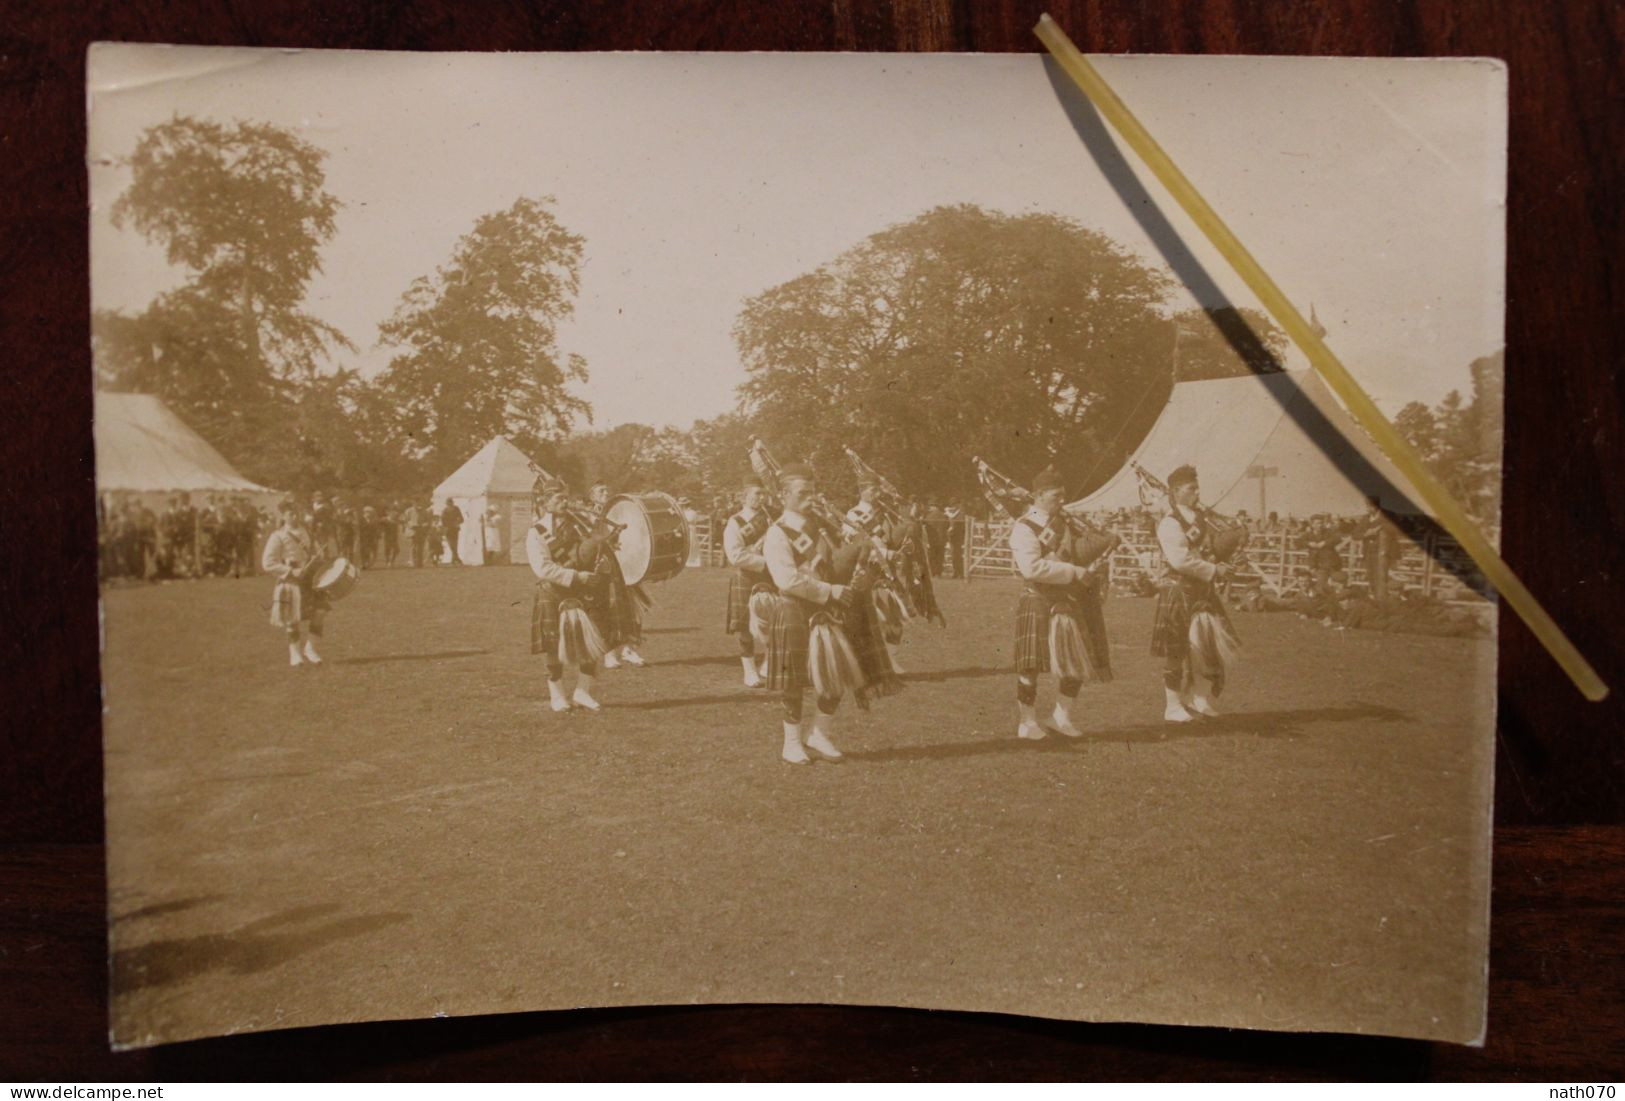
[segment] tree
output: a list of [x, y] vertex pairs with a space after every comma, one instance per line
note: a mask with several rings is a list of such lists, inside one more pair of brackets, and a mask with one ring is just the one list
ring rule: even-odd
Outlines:
[[1421, 402], [1413, 400], [1403, 407], [1394, 418], [1395, 428], [1417, 452], [1420, 457], [1431, 463], [1439, 457], [1439, 437], [1437, 419], [1431, 409]]
[[338, 201], [325, 190], [322, 150], [275, 126], [244, 122], [229, 126], [203, 119], [179, 116], [146, 130], [127, 159], [133, 180], [111, 209], [115, 227], [129, 226], [164, 248], [167, 259], [190, 273], [185, 285], [157, 297], [138, 315], [99, 310], [93, 329], [99, 382], [110, 387], [154, 392], [172, 403], [195, 427], [252, 476], [280, 485], [295, 473], [287, 467], [293, 453], [278, 438], [291, 413], [296, 385], [314, 378], [331, 349], [353, 347], [337, 329], [300, 309], [310, 279], [320, 271], [320, 247], [334, 235]]
[[579, 356], [561, 354], [556, 341], [558, 324], [572, 313], [584, 240], [566, 230], [548, 209], [554, 200], [521, 198], [506, 210], [482, 216], [457, 243], [448, 262], [432, 275], [415, 278], [392, 314], [379, 328], [381, 343], [399, 350], [376, 382], [391, 394], [398, 406], [394, 442], [412, 459], [449, 470], [494, 435], [506, 434], [531, 453], [543, 454], [542, 443], [564, 436], [577, 416], [590, 417], [590, 405], [567, 390], [570, 383], [587, 380], [586, 362]]
[[1195, 381], [1235, 377], [1248, 373], [1265, 374], [1284, 371], [1282, 360], [1289, 343], [1286, 334], [1263, 312], [1250, 308], [1223, 307], [1211, 309], [1189, 309], [1173, 315], [1176, 344], [1173, 354], [1175, 381]]
[[1092, 472], [1097, 482], [1113, 473], [1149, 426], [1162, 402], [1146, 399], [1148, 387], [1167, 386], [1173, 332], [1161, 306], [1171, 279], [1101, 234], [1056, 214], [1007, 215], [965, 205], [935, 208], [912, 221], [877, 233], [816, 270], [748, 300], [733, 330], [749, 379], [741, 389], [742, 407], [785, 458], [810, 458], [837, 493], [850, 493], [853, 480], [840, 448], [847, 443], [909, 493], [965, 496], [973, 492], [972, 453], [1022, 479], [1053, 461], [1080, 491]]

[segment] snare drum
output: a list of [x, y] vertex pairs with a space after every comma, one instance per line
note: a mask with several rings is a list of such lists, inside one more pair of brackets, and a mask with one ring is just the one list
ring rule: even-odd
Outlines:
[[336, 559], [322, 571], [315, 582], [315, 589], [333, 601], [337, 601], [345, 597], [355, 588], [358, 578], [358, 569], [346, 559], [341, 557]]
[[688, 560], [691, 542], [689, 527], [681, 508], [673, 498], [663, 493], [652, 492], [634, 495], [618, 495], [610, 501], [606, 514], [608, 519], [622, 526], [615, 553], [627, 585], [667, 580], [681, 572]]

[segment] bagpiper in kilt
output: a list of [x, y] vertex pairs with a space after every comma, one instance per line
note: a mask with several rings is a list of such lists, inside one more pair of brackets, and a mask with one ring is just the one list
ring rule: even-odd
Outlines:
[[1050, 725], [1065, 736], [1080, 737], [1083, 733], [1070, 720], [1071, 707], [1086, 680], [1102, 681], [1111, 679], [1110, 658], [1099, 591], [1099, 574], [1080, 564], [1071, 527], [1060, 509], [1065, 490], [1059, 473], [1048, 467], [1036, 477], [1033, 488], [1034, 505], [1012, 525], [1009, 541], [1013, 562], [1024, 583], [1016, 614], [1015, 663], [1019, 717], [1017, 737], [1038, 741], [1046, 735], [1036, 716], [1038, 676], [1049, 672], [1059, 677], [1058, 692]]
[[[823, 760], [840, 761], [843, 757], [832, 741], [836, 709], [846, 691], [861, 691], [867, 680], [842, 623], [847, 587], [831, 582], [835, 553], [830, 531], [805, 511], [818, 501], [813, 473], [803, 464], [790, 464], [780, 472], [784, 511], [763, 538], [763, 556], [778, 592], [767, 626], [769, 687], [781, 694], [783, 709], [783, 760], [793, 764], [809, 763], [808, 750]], [[812, 734], [802, 737], [802, 696], [810, 685], [818, 696]]]
[[727, 598], [725, 630], [737, 638], [744, 683], [747, 687], [763, 687], [767, 645], [767, 622], [776, 592], [762, 552], [762, 544], [771, 521], [763, 507], [764, 492], [759, 480], [752, 475], [744, 482], [741, 509], [728, 519], [723, 535], [724, 554], [732, 570]]
[[1200, 490], [1195, 469], [1187, 464], [1174, 471], [1167, 480], [1168, 512], [1159, 520], [1156, 531], [1165, 566], [1152, 624], [1151, 653], [1165, 659], [1165, 720], [1177, 722], [1191, 721], [1194, 714], [1217, 716], [1213, 701], [1223, 692], [1227, 666], [1240, 646], [1216, 584], [1229, 574], [1229, 565], [1212, 561], [1212, 531], [1196, 506]]
[[[603, 543], [585, 528], [582, 521], [566, 509], [568, 494], [562, 484], [544, 476], [539, 478], [533, 491], [538, 515], [526, 539], [527, 558], [536, 580], [531, 621], [531, 652], [545, 657], [551, 706], [558, 713], [577, 707], [593, 712], [601, 709], [592, 692], [598, 662], [609, 649], [602, 622], [608, 598], [609, 579], [603, 568], [604, 558], [613, 558]], [[573, 693], [566, 693], [563, 679], [566, 665], [575, 667], [577, 676]]]
[[[609, 648], [604, 657], [604, 667], [613, 669], [623, 664], [641, 667], [647, 664], [638, 651], [643, 641], [642, 614], [653, 603], [640, 587], [627, 585], [618, 560], [611, 554], [599, 565], [608, 582], [601, 603], [599, 622], [605, 633]], [[599, 481], [591, 487], [589, 496], [590, 514], [601, 520], [607, 519], [612, 496], [608, 483]]]

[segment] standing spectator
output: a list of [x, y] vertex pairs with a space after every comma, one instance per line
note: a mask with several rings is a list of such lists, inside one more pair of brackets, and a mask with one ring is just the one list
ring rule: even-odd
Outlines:
[[380, 536], [377, 510], [371, 505], [363, 506], [357, 527], [359, 543], [359, 559], [361, 567], [371, 569], [376, 560], [376, 552]]
[[1368, 510], [1362, 519], [1358, 534], [1362, 544], [1362, 555], [1367, 574], [1367, 582], [1372, 598], [1379, 602], [1386, 601], [1388, 594], [1388, 573], [1397, 561], [1400, 547], [1400, 532], [1392, 516], [1383, 509], [1378, 496], [1371, 496], [1367, 498]]
[[947, 544], [948, 519], [935, 498], [929, 498], [923, 516], [923, 526], [925, 530], [927, 556], [931, 577], [941, 577], [943, 570], [943, 559]]
[[358, 534], [357, 529], [360, 518], [351, 504], [348, 498], [335, 496], [333, 500], [334, 525], [336, 534], [337, 556], [345, 558], [354, 563], [358, 562]]
[[459, 551], [459, 537], [464, 518], [462, 512], [449, 497], [440, 515], [444, 537], [449, 547], [452, 565], [462, 565]]
[[403, 538], [408, 549], [410, 563], [414, 568], [423, 566], [426, 530], [424, 510], [413, 499], [400, 514]]
[[945, 533], [949, 559], [947, 576], [958, 578], [962, 575], [964, 562], [963, 551], [968, 521], [968, 514], [960, 501], [952, 501], [944, 512], [947, 525]]
[[501, 564], [503, 556], [501, 513], [497, 507], [491, 506], [487, 511], [483, 519], [483, 542], [484, 564], [489, 565]]
[[437, 566], [441, 564], [442, 552], [442, 535], [439, 518], [431, 504], [423, 509], [421, 515], [421, 526], [426, 548], [426, 564]]
[[399, 555], [400, 545], [400, 510], [398, 501], [391, 501], [382, 506], [380, 514], [381, 554], [386, 566], [393, 567]]

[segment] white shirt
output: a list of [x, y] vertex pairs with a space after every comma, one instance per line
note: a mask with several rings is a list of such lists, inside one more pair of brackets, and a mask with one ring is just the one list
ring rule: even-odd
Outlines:
[[1156, 532], [1166, 565], [1170, 572], [1202, 581], [1212, 581], [1218, 568], [1215, 563], [1200, 558], [1191, 547], [1186, 526], [1171, 510], [1157, 524]]
[[786, 510], [777, 523], [770, 526], [763, 540], [762, 553], [773, 581], [781, 593], [817, 604], [829, 603], [833, 595], [833, 586], [816, 578], [808, 568], [798, 567], [790, 538], [783, 529], [787, 527], [798, 533], [806, 533], [807, 520], [801, 513]]
[[542, 515], [537, 524], [529, 529], [526, 540], [527, 559], [533, 572], [540, 580], [562, 587], [570, 587], [580, 575], [580, 571], [563, 566], [552, 559], [549, 545], [557, 530], [559, 519], [551, 513]]
[[729, 564], [738, 568], [759, 572], [768, 568], [766, 559], [758, 550], [746, 545], [739, 521], [741, 517], [748, 523], [758, 515], [758, 509], [742, 509], [739, 513], [729, 519], [725, 527], [723, 542], [725, 556]]
[[1019, 520], [1012, 525], [1009, 537], [1009, 544], [1016, 570], [1024, 580], [1051, 585], [1070, 585], [1088, 576], [1083, 568], [1052, 557], [1058, 550], [1045, 551], [1037, 534], [1023, 521], [1030, 521], [1041, 529], [1049, 524], [1050, 514], [1034, 506]]

